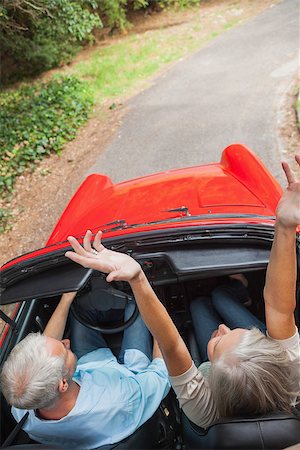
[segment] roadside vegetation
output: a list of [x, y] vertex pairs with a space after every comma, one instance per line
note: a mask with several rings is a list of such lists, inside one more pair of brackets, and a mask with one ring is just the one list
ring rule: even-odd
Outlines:
[[[69, 64], [81, 48], [95, 43], [97, 34], [104, 26], [112, 32], [125, 32], [131, 25], [127, 16], [130, 11], [153, 8], [163, 9], [170, 6], [182, 8], [188, 5], [199, 4], [199, 0], [166, 0], [160, 1], [128, 0], [2, 0], [0, 7], [1, 87], [0, 98], [0, 193], [2, 200], [0, 204], [0, 233], [8, 228], [11, 217], [10, 212], [2, 206], [11, 194], [17, 177], [28, 170], [32, 170], [38, 161], [53, 152], [60, 153], [65, 143], [73, 139], [78, 128], [87, 120], [92, 104], [122, 92], [135, 83], [138, 78], [145, 78], [160, 67], [159, 60], [154, 63], [146, 58], [152, 59], [151, 45], [157, 45], [153, 40], [144, 43], [138, 51], [132, 51], [132, 38], [121, 44], [109, 46], [93, 56], [84, 64], [75, 65], [69, 74], [45, 82], [35, 81], [36, 76], [50, 69]], [[165, 63], [170, 60], [170, 56], [166, 55], [162, 59]]]
[[[9, 228], [12, 217], [6, 205], [18, 176], [32, 170], [41, 159], [53, 153], [60, 153], [65, 143], [73, 139], [78, 128], [86, 122], [94, 107], [108, 103], [111, 109], [117, 107], [119, 97], [127, 97], [152, 76], [168, 64], [177, 60], [238, 23], [240, 19], [233, 6], [229, 14], [226, 6], [217, 13], [223, 18], [216, 22], [212, 30], [202, 32], [203, 23], [198, 13], [201, 6], [200, 0], [164, 0], [160, 1], [142, 0], [87, 0], [83, 1], [55, 0], [3, 0], [0, 6], [0, 46], [2, 50], [2, 80], [4, 84], [0, 93], [0, 192], [2, 199], [0, 203], [0, 233]], [[177, 28], [175, 32], [166, 33], [164, 27], [138, 34], [131, 32], [124, 34], [125, 30], [130, 30], [129, 12], [133, 10], [160, 10], [172, 7], [180, 20], [181, 8], [194, 7], [195, 17], [186, 27]], [[79, 61], [66, 66], [82, 46], [94, 42], [102, 26], [114, 33], [116, 29], [124, 33], [119, 40], [118, 35], [108, 43], [101, 44], [83, 54]], [[61, 67], [40, 80], [32, 77], [46, 70], [57, 66]], [[21, 79], [16, 85], [16, 79]]]
[[130, 27], [130, 22], [127, 17], [130, 12], [136, 10], [145, 10], [151, 8], [161, 9], [172, 6], [183, 7], [199, 4], [199, 0], [50, 0], [2, 0], [0, 6], [0, 42], [3, 72], [0, 81], [5, 84], [30, 76], [38, 74], [44, 71], [70, 62], [76, 53], [84, 46], [95, 41], [95, 33], [104, 26], [109, 27], [111, 31], [118, 30], [124, 31]]
[[11, 192], [16, 177], [24, 172], [28, 167], [32, 167], [35, 163], [52, 152], [60, 152], [64, 144], [74, 138], [78, 127], [87, 120], [88, 114], [92, 104], [92, 97], [85, 84], [76, 78], [71, 76], [62, 78], [54, 78], [48, 83], [36, 83], [32, 85], [24, 85], [18, 89], [5, 92], [0, 96], [0, 121], [2, 125], [0, 129], [0, 146], [3, 150], [0, 161], [0, 190], [6, 194]]

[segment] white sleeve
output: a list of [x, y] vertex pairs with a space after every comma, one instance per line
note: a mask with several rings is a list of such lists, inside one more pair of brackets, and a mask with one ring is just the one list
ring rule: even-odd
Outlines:
[[217, 411], [215, 403], [213, 399], [211, 391], [207, 381], [193, 363], [190, 369], [184, 373], [175, 377], [170, 377], [170, 381], [179, 401], [180, 406], [188, 418], [194, 423], [202, 428], [206, 428], [212, 424], [217, 418]]
[[295, 333], [295, 334], [289, 338], [281, 340], [275, 339], [274, 339], [267, 334], [268, 338], [273, 340], [279, 343], [287, 352], [291, 361], [299, 361], [299, 365], [300, 363], [300, 338], [299, 333], [297, 327]]

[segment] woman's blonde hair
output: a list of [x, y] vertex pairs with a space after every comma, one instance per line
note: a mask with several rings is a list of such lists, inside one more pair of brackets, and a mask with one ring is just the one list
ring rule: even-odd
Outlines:
[[213, 362], [210, 373], [209, 382], [220, 417], [226, 417], [258, 415], [266, 414], [273, 411], [291, 411], [292, 405], [299, 393], [299, 380], [295, 380], [297, 372], [295, 365], [291, 362], [285, 349], [277, 342], [266, 337], [260, 330], [255, 328], [245, 331], [241, 341], [234, 349], [226, 352]]
[[59, 395], [58, 387], [60, 381], [66, 374], [63, 356], [54, 356], [49, 353], [46, 344], [46, 336], [38, 333], [31, 333], [14, 347], [3, 367], [0, 378], [2, 391], [4, 396], [9, 404], [21, 409], [36, 409], [48, 407], [55, 402]]

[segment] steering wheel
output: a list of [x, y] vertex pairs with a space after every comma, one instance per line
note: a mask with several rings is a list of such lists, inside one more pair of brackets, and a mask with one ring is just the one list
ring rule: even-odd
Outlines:
[[99, 331], [104, 334], [113, 334], [123, 331], [133, 323], [139, 315], [139, 311], [136, 304], [131, 316], [125, 322], [123, 318], [118, 320], [114, 323], [109, 322], [109, 325], [105, 325], [91, 318], [89, 313], [92, 311], [95, 313], [103, 313], [114, 310], [119, 310], [115, 312], [120, 313], [120, 310], [125, 310], [126, 305], [133, 300], [133, 296], [132, 296], [112, 287], [110, 283], [107, 282], [99, 276], [92, 276], [88, 288], [78, 293], [71, 306], [72, 313], [79, 322], [88, 328]]

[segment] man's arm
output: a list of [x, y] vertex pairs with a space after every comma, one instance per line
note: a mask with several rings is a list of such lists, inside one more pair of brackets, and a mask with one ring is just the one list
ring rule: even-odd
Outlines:
[[44, 335], [60, 340], [64, 337], [63, 336], [70, 307], [76, 295], [76, 292], [71, 292], [63, 294], [60, 301], [48, 322], [43, 333]]
[[[267, 328], [269, 335], [275, 339], [285, 339], [290, 337], [295, 334], [295, 323], [294, 312], [296, 305], [296, 272], [297, 268], [296, 257], [296, 228], [300, 223], [300, 183], [293, 175], [288, 164], [283, 163], [283, 168], [288, 182], [288, 186], [283, 195], [277, 207], [276, 215], [275, 234], [266, 275], [266, 281], [264, 291], [266, 322]], [[298, 165], [300, 165], [300, 154], [295, 157]]]
[[[179, 375], [187, 371], [192, 366], [192, 360], [187, 348], [176, 327], [164, 307], [155, 294], [139, 264], [134, 259], [127, 255], [109, 250], [104, 247], [101, 242], [102, 233], [98, 232], [94, 240], [92, 249], [91, 242], [92, 233], [87, 230], [82, 247], [74, 237], [69, 237], [69, 241], [73, 248], [74, 252], [66, 252], [66, 256], [85, 267], [89, 267], [103, 272], [108, 274], [107, 279], [108, 282], [116, 280], [128, 281], [132, 289], [141, 315], [146, 325], [154, 337], [157, 341], [162, 353], [170, 375], [174, 376]], [[98, 253], [93, 252], [94, 248]]]

